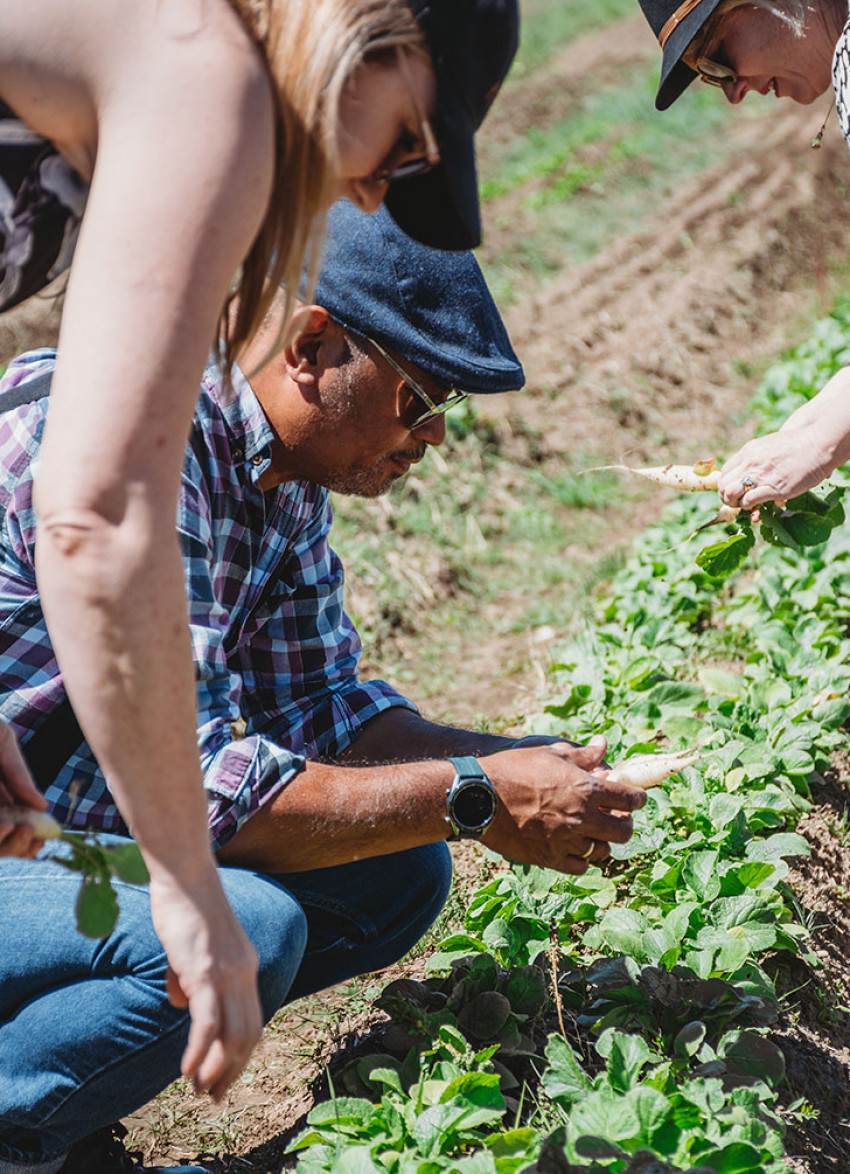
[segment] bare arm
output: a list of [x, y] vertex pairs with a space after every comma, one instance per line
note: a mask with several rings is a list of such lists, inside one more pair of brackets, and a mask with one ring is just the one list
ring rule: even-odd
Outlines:
[[[278, 872], [307, 870], [390, 853], [445, 839], [449, 829], [445, 819], [446, 790], [453, 778], [453, 765], [443, 760], [354, 768], [311, 762], [272, 802], [249, 820], [220, 855], [222, 861]], [[515, 749], [480, 757], [481, 765], [493, 782], [498, 798], [498, 812], [484, 843], [509, 858], [574, 873], [586, 871], [584, 855], [595, 840], [594, 860], [608, 855], [608, 842], [626, 842], [633, 828], [628, 813], [644, 805], [646, 796], [639, 789], [611, 783], [593, 774], [604, 754], [604, 739], [594, 747], [576, 748], [563, 743], [537, 748]]]
[[195, 697], [182, 569], [173, 525], [184, 447], [203, 365], [228, 285], [259, 224], [270, 184], [271, 103], [262, 72], [247, 45], [243, 53], [224, 38], [169, 38], [127, 63], [120, 77], [101, 78], [96, 171], [65, 305], [57, 366], [36, 491], [39, 531], [36, 574], [52, 639], [76, 713], [151, 870], [152, 915], [173, 969], [173, 999], [188, 1003], [194, 1023], [183, 1067], [199, 1087], [220, 1095], [244, 1064], [260, 1031], [255, 954], [227, 905], [211, 857], [195, 730]]
[[490, 754], [510, 748], [514, 743], [513, 739], [487, 733], [474, 732], [430, 722], [408, 709], [395, 707], [383, 712], [368, 723], [361, 734], [339, 757], [338, 762], [347, 765], [359, 765], [398, 762], [408, 762], [452, 755], [479, 755]]

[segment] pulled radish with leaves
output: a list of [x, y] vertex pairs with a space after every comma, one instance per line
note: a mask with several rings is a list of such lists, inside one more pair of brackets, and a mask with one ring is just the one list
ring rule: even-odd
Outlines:
[[146, 884], [149, 880], [148, 872], [137, 845], [129, 839], [122, 843], [102, 845], [96, 832], [66, 830], [49, 813], [31, 808], [2, 806], [0, 810], [0, 821], [29, 827], [39, 840], [59, 840], [71, 849], [67, 856], [51, 856], [51, 861], [81, 874], [81, 886], [76, 906], [77, 923], [80, 932], [89, 937], [99, 938], [107, 936], [113, 928], [119, 912], [117, 896], [112, 881], [113, 876], [132, 884]]

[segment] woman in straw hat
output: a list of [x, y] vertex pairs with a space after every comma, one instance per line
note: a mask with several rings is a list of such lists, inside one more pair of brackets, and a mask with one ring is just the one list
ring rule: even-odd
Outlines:
[[[809, 104], [833, 86], [841, 130], [850, 145], [850, 25], [847, 0], [686, 0], [640, 0], [641, 6], [662, 48], [663, 60], [655, 107], [666, 110], [696, 78], [722, 89], [727, 101], [738, 104], [750, 91]], [[724, 464], [719, 491], [728, 503], [750, 509], [765, 501], [784, 501], [814, 486], [850, 458], [850, 369], [843, 369], [815, 397], [791, 415], [778, 432], [748, 442]]]

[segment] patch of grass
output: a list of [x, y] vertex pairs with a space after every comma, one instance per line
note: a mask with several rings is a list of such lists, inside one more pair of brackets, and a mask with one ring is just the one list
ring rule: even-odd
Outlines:
[[576, 468], [560, 460], [547, 467], [538, 460], [539, 437], [503, 422], [497, 423], [471, 406], [453, 427], [442, 452], [430, 452], [423, 464], [383, 500], [335, 498], [336, 522], [332, 540], [347, 569], [347, 606], [361, 633], [367, 658], [374, 658], [400, 682], [410, 678], [409, 668], [396, 655], [396, 640], [429, 630], [428, 646], [421, 654], [432, 669], [419, 687], [438, 692], [440, 674], [451, 670], [453, 634], [459, 629], [493, 631], [494, 624], [509, 623], [507, 615], [483, 618], [483, 609], [533, 581], [535, 585], [568, 582], [577, 588], [588, 571], [584, 560], [564, 559], [565, 547], [593, 542], [604, 526], [606, 508], [621, 489], [611, 477], [579, 478], [575, 470], [595, 462], [586, 453], [575, 454]]
[[[497, 239], [510, 230], [510, 246], [483, 247], [481, 261], [498, 298], [513, 300], [566, 265], [589, 260], [627, 228], [632, 232], [681, 182], [730, 156], [737, 149], [727, 130], [731, 116], [747, 117], [748, 111], [734, 111], [707, 87], [694, 87], [663, 116], [653, 109], [658, 70], [644, 66], [625, 71], [619, 84], [587, 95], [577, 113], [565, 120], [516, 138], [483, 159], [481, 189]], [[755, 102], [749, 114], [759, 113]]]
[[512, 81], [521, 80], [530, 70], [538, 67], [554, 54], [572, 41], [619, 19], [633, 15], [635, 11], [633, 0], [548, 0], [522, 0], [521, 9], [522, 25], [520, 49], [511, 74]]

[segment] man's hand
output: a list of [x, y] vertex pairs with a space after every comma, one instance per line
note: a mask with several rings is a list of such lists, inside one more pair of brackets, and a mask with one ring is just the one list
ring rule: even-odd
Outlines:
[[263, 1029], [257, 982], [258, 964], [256, 952], [228, 904], [215, 869], [191, 895], [169, 880], [151, 879], [151, 906], [155, 929], [165, 948], [169, 963], [167, 986], [170, 1001], [176, 1006], [188, 1007], [191, 1018], [190, 1035], [181, 1066], [183, 1075], [193, 1080], [197, 1093], [208, 1092], [218, 1101], [245, 1066]]
[[509, 859], [575, 874], [584, 874], [590, 861], [600, 861], [610, 855], [609, 843], [625, 843], [633, 831], [630, 813], [644, 806], [647, 796], [641, 789], [606, 781], [602, 765], [607, 746], [604, 738], [595, 737], [584, 748], [561, 742], [506, 751], [481, 760], [481, 765], [493, 782], [498, 798], [498, 811], [486, 837], [486, 844]]
[[[20, 805], [42, 811], [49, 805], [35, 786], [12, 729], [5, 722], [0, 722], [0, 806]], [[28, 826], [0, 819], [0, 856], [34, 857], [44, 844]]]

